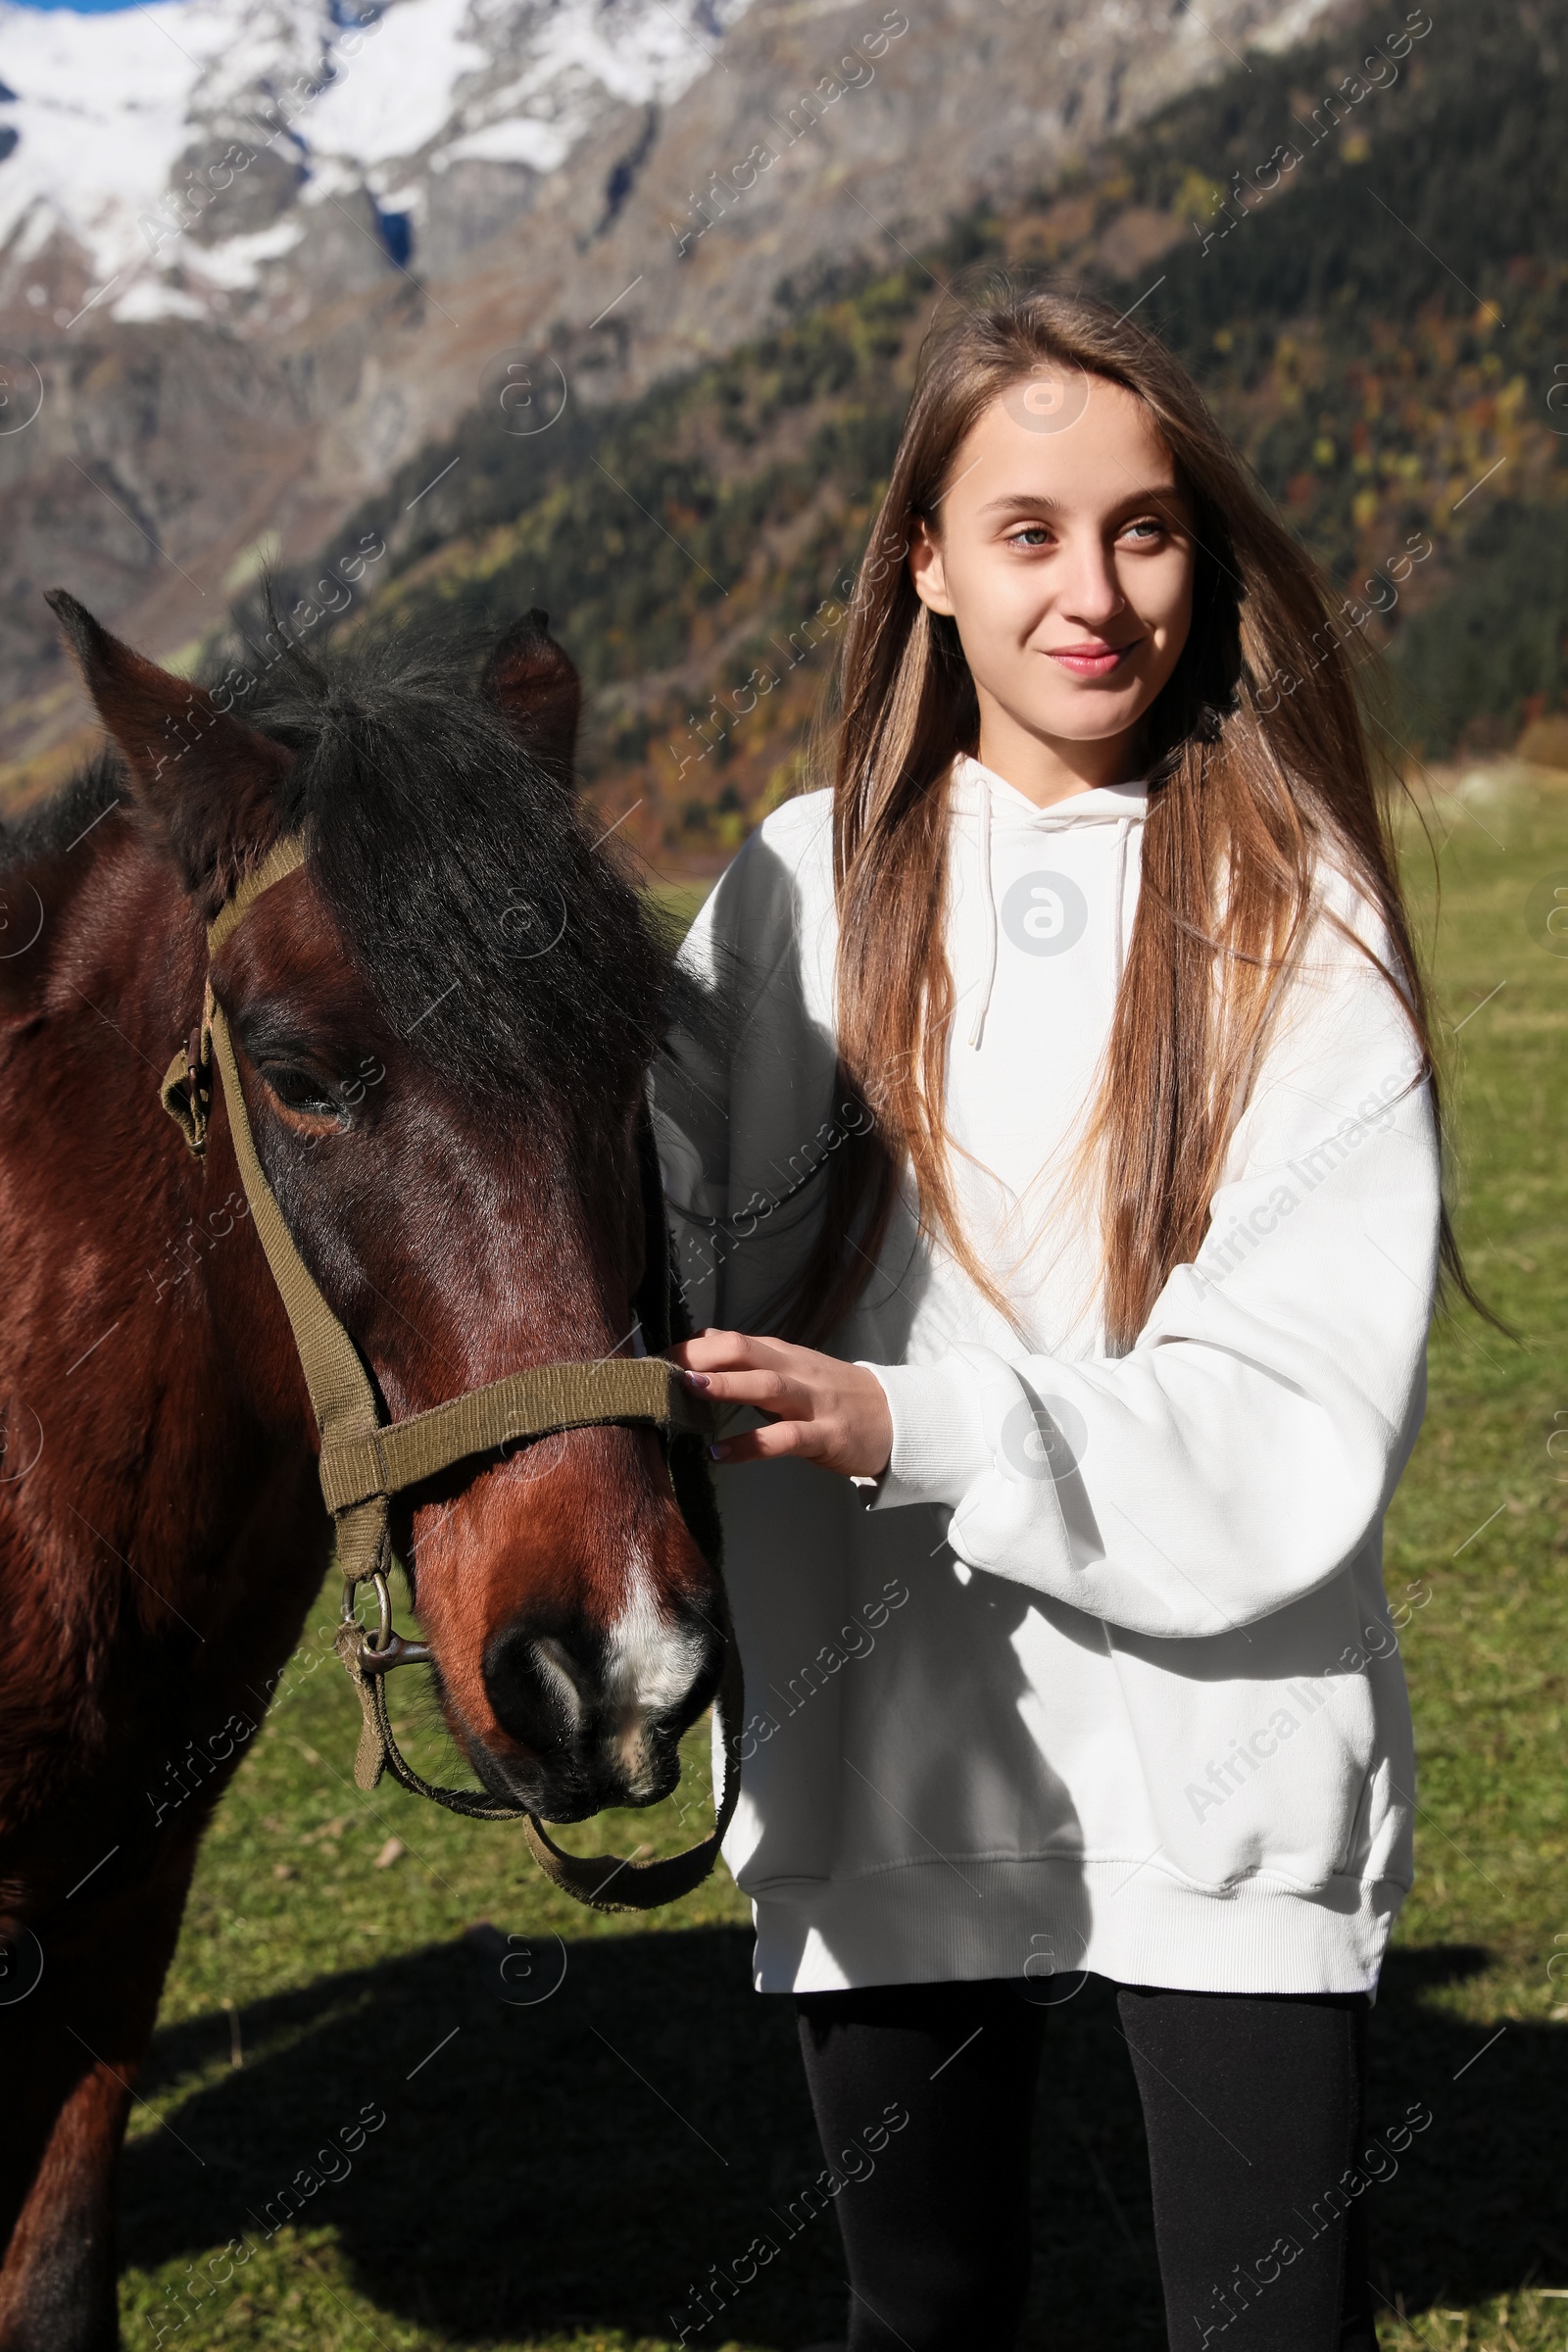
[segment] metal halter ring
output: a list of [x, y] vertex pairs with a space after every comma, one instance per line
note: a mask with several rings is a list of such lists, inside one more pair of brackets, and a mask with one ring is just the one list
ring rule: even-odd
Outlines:
[[[360, 1653], [362, 1665], [366, 1670], [383, 1674], [402, 1664], [432, 1662], [433, 1654], [427, 1643], [406, 1640], [392, 1626], [392, 1601], [385, 1572], [377, 1567], [368, 1578], [376, 1593], [379, 1620], [374, 1637], [364, 1640]], [[344, 1623], [353, 1622], [354, 1580], [345, 1579]]]

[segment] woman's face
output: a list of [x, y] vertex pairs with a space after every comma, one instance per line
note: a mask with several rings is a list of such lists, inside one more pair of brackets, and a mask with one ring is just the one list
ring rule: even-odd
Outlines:
[[936, 530], [919, 525], [908, 555], [916, 592], [933, 611], [954, 616], [981, 706], [981, 759], [1032, 797], [1050, 797], [1140, 774], [1136, 728], [1175, 668], [1190, 628], [1194, 567], [1193, 513], [1172, 459], [1142, 403], [1119, 384], [1043, 363], [993, 400], [960, 445], [934, 517]]

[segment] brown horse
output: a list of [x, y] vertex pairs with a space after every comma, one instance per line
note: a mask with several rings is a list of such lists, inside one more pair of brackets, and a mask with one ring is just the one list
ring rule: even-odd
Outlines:
[[[53, 602], [114, 748], [0, 845], [0, 1251], [8, 1286], [0, 1343], [0, 2347], [5, 2352], [96, 2352], [117, 2342], [111, 2177], [204, 1827], [298, 1636], [329, 1555], [311, 1406], [283, 1308], [245, 1206], [220, 1087], [203, 1160], [159, 1102], [164, 1068], [200, 1017], [210, 916], [282, 834], [303, 835], [306, 863], [260, 897], [212, 962], [261, 1159], [301, 1253], [364, 1358], [390, 1419], [529, 1365], [634, 1351], [646, 1234], [634, 1160], [646, 1074], [680, 985], [636, 890], [585, 829], [571, 798], [578, 678], [537, 612], [500, 639], [479, 678], [454, 649], [315, 661], [279, 638], [209, 691], [162, 672], [58, 594]], [[659, 1799], [676, 1780], [676, 1740], [712, 1696], [719, 1664], [715, 1580], [686, 1527], [653, 1428], [599, 1424], [466, 1462], [401, 1499], [392, 1526], [436, 1660], [445, 1722], [487, 1790], [557, 1821]]]

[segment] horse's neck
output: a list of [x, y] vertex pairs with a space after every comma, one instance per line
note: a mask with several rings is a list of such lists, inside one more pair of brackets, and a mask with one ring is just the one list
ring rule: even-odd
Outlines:
[[[222, 1571], [270, 1485], [307, 1455], [306, 1421], [293, 1410], [286, 1325], [249, 1221], [225, 1131], [199, 1163], [161, 1105], [159, 1085], [172, 1053], [199, 1014], [205, 944], [172, 875], [122, 816], [108, 817], [91, 840], [47, 854], [9, 876], [9, 904], [42, 907], [44, 929], [0, 1002], [0, 1262], [8, 1268], [8, 1311], [0, 1326], [0, 1398], [6, 1405], [8, 1483], [0, 1484], [0, 1549], [9, 1531], [19, 1552], [71, 1565], [58, 1581], [67, 1618], [94, 1619], [128, 1600], [147, 1629], [173, 1615], [199, 1625], [222, 1612]], [[281, 1417], [264, 1401], [282, 1396]]]

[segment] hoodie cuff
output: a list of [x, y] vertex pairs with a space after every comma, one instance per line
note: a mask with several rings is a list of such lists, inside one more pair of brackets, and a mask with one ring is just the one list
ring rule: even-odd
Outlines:
[[856, 1360], [876, 1376], [887, 1397], [894, 1426], [890, 1462], [877, 1480], [858, 1483], [872, 1487], [866, 1506], [873, 1509], [931, 1503], [955, 1507], [992, 1462], [983, 1425], [979, 1383], [970, 1365], [952, 1355], [933, 1363], [890, 1365]]

